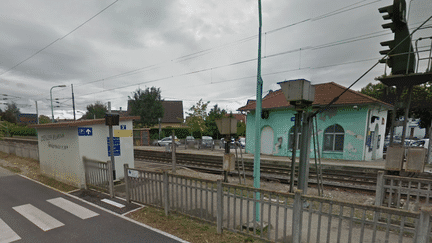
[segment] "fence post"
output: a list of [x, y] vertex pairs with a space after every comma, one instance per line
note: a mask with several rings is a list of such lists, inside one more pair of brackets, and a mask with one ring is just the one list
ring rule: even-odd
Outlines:
[[87, 161], [86, 157], [84, 155], [83, 159], [84, 171], [85, 176], [84, 179], [85, 184], [84, 182], [84, 189], [87, 190], [88, 190], [88, 185], [87, 187], [88, 179], [88, 170], [86, 161]]
[[382, 206], [385, 194], [384, 181], [385, 183], [384, 175], [384, 171], [378, 171], [377, 176], [376, 194], [375, 199], [375, 205], [378, 206]]
[[222, 180], [217, 180], [217, 232], [218, 234], [222, 234], [223, 213], [223, 193]]
[[165, 215], [168, 216], [169, 212], [169, 180], [168, 173], [165, 171], [163, 174], [163, 186], [164, 194], [163, 192], [164, 198], [164, 205]]
[[420, 216], [417, 232], [416, 242], [419, 243], [428, 243], [429, 241], [428, 237], [430, 226], [430, 220], [432, 211], [432, 207], [428, 206], [427, 206], [420, 208]]
[[131, 202], [130, 198], [129, 189], [129, 180], [128, 171], [129, 167], [127, 163], [125, 164], [124, 165], [124, 174], [125, 186], [126, 200], [129, 204]]
[[301, 196], [303, 192], [301, 191], [303, 190], [296, 190], [295, 193], [293, 208], [292, 225], [292, 242], [295, 243], [300, 243], [301, 241], [301, 233], [302, 215], [303, 205]]
[[172, 135], [171, 139], [172, 145], [172, 172], [175, 173], [176, 173], [176, 151], [175, 130], [172, 130]]
[[114, 197], [114, 193], [113, 176], [112, 164], [111, 160], [108, 160], [107, 163], [107, 170], [108, 168], [107, 174], [109, 185], [109, 189], [110, 197], [112, 198]]

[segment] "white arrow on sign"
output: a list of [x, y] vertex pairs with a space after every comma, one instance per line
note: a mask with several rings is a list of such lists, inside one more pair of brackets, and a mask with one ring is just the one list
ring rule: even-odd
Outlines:
[[92, 130], [88, 129], [86, 131], [87, 134], [90, 134], [92, 132], [90, 131]]

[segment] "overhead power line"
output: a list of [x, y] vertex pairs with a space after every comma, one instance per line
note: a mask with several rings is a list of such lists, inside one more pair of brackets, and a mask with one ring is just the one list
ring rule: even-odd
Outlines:
[[17, 67], [23, 63], [27, 61], [46, 49], [55, 43], [63, 39], [84, 25], [103, 12], [114, 4], [120, 0], [117, 0], [113, 2], [93, 16], [69, 32], [65, 35], [55, 40], [47, 45], [41, 49], [37, 51], [25, 59], [21, 61], [2, 73], [0, 75], [1, 76], [9, 72]]

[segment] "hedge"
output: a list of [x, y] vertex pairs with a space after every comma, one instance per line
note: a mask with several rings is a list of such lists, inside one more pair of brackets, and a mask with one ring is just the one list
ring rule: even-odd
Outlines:
[[36, 129], [32, 128], [24, 127], [15, 127], [10, 130], [10, 135], [13, 136], [37, 136]]

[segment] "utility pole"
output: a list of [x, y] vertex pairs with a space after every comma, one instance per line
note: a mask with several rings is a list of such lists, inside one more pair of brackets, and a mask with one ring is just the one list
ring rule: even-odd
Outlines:
[[[261, 122], [262, 100], [262, 95], [263, 81], [261, 77], [261, 41], [262, 23], [261, 4], [261, 0], [258, 0], [259, 20], [258, 46], [257, 73], [256, 99], [255, 126], [255, 141], [254, 164], [254, 169], [253, 173], [254, 181], [254, 187], [260, 189], [260, 167], [261, 135]], [[255, 204], [255, 220], [258, 221], [260, 220], [260, 205], [258, 201], [260, 200], [260, 192], [256, 192], [256, 198], [257, 202]]]
[[37, 120], [37, 124], [39, 124], [39, 120], [38, 109], [37, 101], [35, 101], [36, 110]]
[[75, 107], [74, 96], [73, 88], [73, 84], [71, 84], [72, 92], [72, 101], [73, 109], [74, 121], [76, 121]]

